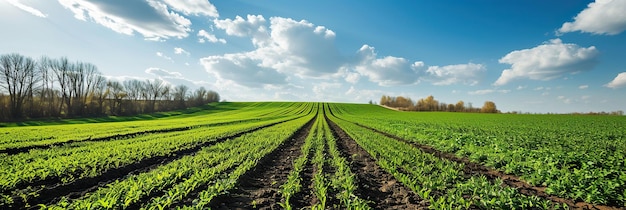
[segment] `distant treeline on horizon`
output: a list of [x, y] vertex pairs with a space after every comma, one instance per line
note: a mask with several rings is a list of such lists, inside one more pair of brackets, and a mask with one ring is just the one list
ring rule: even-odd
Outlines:
[[221, 99], [218, 93], [201, 87], [193, 92], [185, 85], [172, 86], [159, 79], [141, 81], [136, 79], [123, 81], [123, 82], [106, 79], [93, 64], [79, 61], [73, 63], [64, 57], [56, 59], [50, 58], [44, 56], [37, 60], [18, 54], [10, 54], [0, 55], [0, 121], [14, 120], [29, 118], [58, 118], [113, 115], [131, 115], [163, 111], [167, 111], [201, 105], [212, 102], [217, 102]]

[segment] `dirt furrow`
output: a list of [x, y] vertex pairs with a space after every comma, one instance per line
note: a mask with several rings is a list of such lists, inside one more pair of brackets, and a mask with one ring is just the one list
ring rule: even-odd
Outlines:
[[210, 205], [212, 209], [281, 209], [279, 204], [281, 201], [280, 187], [285, 183], [289, 174], [293, 168], [293, 161], [301, 155], [301, 148], [315, 121], [315, 118], [310, 121], [278, 148], [260, 160], [256, 166], [240, 177], [234, 189], [227, 194], [220, 195], [213, 200]]
[[[231, 139], [239, 137], [247, 133], [255, 132], [255, 131], [282, 123], [293, 120], [294, 119], [269, 124], [246, 131], [200, 144], [194, 147], [177, 151], [164, 156], [156, 156], [149, 158], [121, 167], [107, 170], [99, 176], [82, 178], [69, 183], [62, 183], [60, 179], [57, 177], [26, 184], [15, 189], [42, 189], [37, 192], [38, 196], [32, 199], [27, 203], [36, 204], [45, 204], [50, 205], [55, 203], [62, 197], [78, 198], [101, 187], [132, 174], [137, 174], [149, 171], [157, 167], [181, 158], [184, 156], [194, 154], [203, 148]], [[16, 201], [6, 209], [22, 209], [27, 204], [21, 198], [17, 197], [12, 200]]]
[[346, 133], [340, 127], [326, 117], [326, 119], [331, 128], [333, 134], [337, 140], [338, 148], [345, 158], [351, 163], [350, 168], [356, 175], [358, 185], [356, 193], [356, 196], [371, 201], [370, 206], [375, 209], [428, 209], [429, 204], [428, 201], [420, 199], [416, 194], [396, 180], [393, 176], [377, 165], [376, 161]]
[[521, 194], [532, 196], [537, 196], [558, 203], [562, 203], [566, 204], [572, 208], [587, 209], [598, 209], [602, 210], [607, 209], [623, 209], [623, 207], [614, 206], [596, 205], [581, 201], [577, 201], [552, 195], [548, 195], [545, 191], [545, 187], [539, 187], [533, 186], [527, 183], [518, 176], [507, 174], [501, 171], [489, 168], [483, 165], [475, 163], [465, 157], [458, 157], [454, 154], [440, 151], [430, 146], [422, 144], [399, 137], [376, 129], [371, 127], [355, 123], [357, 125], [383, 135], [409, 144], [423, 151], [423, 152], [431, 154], [439, 158], [455, 162], [464, 164], [463, 170], [466, 176], [483, 175], [492, 182], [499, 178], [499, 179], [503, 180], [504, 184], [510, 187], [516, 188]]

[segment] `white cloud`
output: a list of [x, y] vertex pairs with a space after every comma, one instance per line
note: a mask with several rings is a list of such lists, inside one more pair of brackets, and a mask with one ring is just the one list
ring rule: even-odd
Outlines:
[[593, 68], [596, 62], [596, 58], [599, 54], [597, 49], [593, 46], [586, 48], [573, 44], [562, 43], [561, 39], [554, 39], [548, 42], [533, 48], [514, 51], [509, 53], [499, 60], [500, 63], [511, 64], [511, 69], [504, 70], [501, 75], [494, 84], [499, 86], [506, 84], [513, 80], [518, 79], [525, 78], [533, 80], [541, 80], [545, 81], [561, 77], [565, 74], [570, 73], [576, 73], [589, 70]]
[[186, 0], [182, 1], [178, 0], [162, 0], [167, 4], [175, 10], [183, 13], [187, 15], [191, 14], [196, 15], [203, 15], [213, 17], [218, 17], [219, 15], [217, 10], [214, 5], [213, 5], [207, 0]]
[[359, 74], [355, 72], [346, 72], [345, 75], [346, 75], [345, 77], [345, 81], [350, 82], [348, 83], [356, 84], [360, 79], [360, 74]]
[[[421, 79], [430, 81], [438, 85], [446, 85], [460, 83], [472, 85], [478, 83], [479, 73], [485, 70], [484, 65], [471, 63], [455, 65], [426, 67], [422, 61], [414, 62], [404, 58], [391, 56], [379, 57], [375, 51], [374, 47], [364, 45], [352, 56], [341, 55], [335, 44], [335, 32], [323, 26], [317, 26], [305, 20], [296, 21], [292, 19], [279, 17], [271, 17], [268, 22], [262, 15], [247, 15], [245, 19], [237, 15], [234, 19], [217, 19], [213, 21], [216, 28], [224, 30], [227, 35], [250, 38], [254, 48], [253, 50], [229, 55], [234, 59], [226, 59], [230, 62], [247, 64], [242, 66], [249, 66], [256, 69], [260, 68], [266, 71], [273, 70], [283, 78], [292, 79], [296, 78], [303, 79], [307, 78], [324, 79], [342, 79], [349, 83], [356, 84], [363, 77], [381, 86], [388, 86], [417, 84]], [[221, 74], [227, 70], [217, 69], [228, 66], [222, 65], [206, 65], [206, 63], [217, 63], [216, 59], [222, 61], [223, 56], [213, 56], [205, 60], [205, 68], [210, 67], [210, 72], [217, 72]], [[251, 72], [238, 71], [249, 74], [236, 78], [249, 77]], [[257, 85], [253, 83], [244, 82], [240, 85]], [[284, 80], [276, 80], [282, 83]]]
[[424, 62], [415, 62], [411, 64], [408, 60], [400, 57], [387, 56], [382, 58], [378, 58], [374, 48], [364, 44], [357, 53], [360, 61], [360, 63], [356, 65], [355, 70], [359, 73], [368, 77], [370, 81], [378, 83], [381, 86], [401, 85], [416, 84], [418, 81], [418, 69], [424, 66]]
[[582, 89], [586, 89], [590, 86], [586, 85], [581, 85], [577, 88]]
[[[274, 17], [270, 18], [269, 27], [266, 26], [267, 22], [263, 16], [248, 15], [247, 19], [237, 16], [234, 20], [228, 19], [214, 21], [215, 26], [219, 29], [225, 30], [226, 34], [233, 36], [249, 37], [255, 46], [255, 50], [230, 55], [233, 59], [227, 60], [235, 62], [245, 61], [246, 65], [255, 69], [270, 70], [282, 78], [293, 75], [302, 78], [315, 78], [326, 79], [342, 76], [339, 70], [345, 64], [345, 60], [339, 53], [334, 44], [335, 33], [322, 26], [316, 26], [304, 20], [296, 21], [288, 18]], [[218, 65], [211, 65], [212, 71], [223, 72], [229, 69], [220, 70], [216, 69], [226, 66]], [[214, 60], [222, 56], [213, 57], [204, 61]], [[272, 81], [285, 82], [282, 80], [270, 80]], [[256, 84], [244, 82], [252, 85]], [[249, 74], [250, 72], [241, 71]], [[205, 68], [209, 66], [205, 64]]]
[[519, 86], [515, 89], [520, 90], [522, 90], [528, 87], [526, 86]]
[[159, 77], [160, 78], [174, 78], [179, 79], [183, 78], [182, 74], [179, 72], [171, 72], [163, 69], [152, 67], [145, 70], [146, 73], [154, 75]]
[[456, 84], [460, 83], [472, 86], [478, 84], [480, 76], [480, 74], [486, 70], [483, 64], [479, 64], [469, 63], [467, 64], [462, 64], [442, 66], [429, 66], [426, 72], [429, 74], [426, 79], [432, 81], [434, 85], [449, 85]]
[[177, 54], [185, 54], [189, 56], [190, 54], [190, 53], [182, 48], [176, 47], [174, 49], [174, 53]]
[[206, 71], [216, 76], [220, 80], [224, 80], [243, 86], [256, 88], [260, 88], [266, 85], [282, 85], [286, 84], [286, 76], [277, 72], [277, 71], [271, 68], [263, 67], [259, 65], [259, 61], [254, 59], [246, 53], [239, 53], [237, 54], [227, 54], [219, 56], [211, 56], [203, 58], [200, 61]]
[[7, 2], [18, 8], [31, 14], [38, 17], [45, 18], [48, 16], [42, 12], [41, 11], [30, 6], [28, 6], [22, 3], [18, 0], [7, 0]]
[[597, 0], [589, 4], [587, 8], [582, 11], [575, 17], [573, 22], [565, 22], [558, 31], [560, 33], [579, 31], [596, 34], [616, 35], [626, 30], [626, 1], [622, 0]]
[[626, 72], [621, 72], [623, 73], [620, 73], [610, 82], [604, 85], [606, 87], [612, 88], [615, 89], [623, 87], [626, 87]]
[[197, 35], [199, 38], [200, 36], [199, 41], [200, 43], [204, 43], [207, 41], [212, 42], [210, 43], [215, 43], [219, 42], [225, 44], [226, 42], [226, 40], [221, 38], [218, 39], [215, 35], [208, 32], [204, 30], [200, 30]]
[[274, 17], [270, 18], [271, 30], [269, 43], [265, 46], [261, 47], [256, 50], [256, 56], [263, 61], [262, 65], [273, 68], [283, 73], [294, 74], [299, 77], [326, 78], [338, 73], [341, 66], [344, 65], [345, 60], [339, 53], [334, 43], [335, 37], [334, 32], [322, 26], [315, 26], [305, 20], [297, 21], [287, 18]]
[[265, 45], [270, 36], [268, 28], [266, 26], [266, 22], [265, 18], [261, 15], [248, 15], [246, 20], [241, 17], [237, 15], [235, 19], [223, 19], [225, 20], [216, 19], [213, 21], [216, 27], [225, 31], [227, 35], [242, 37], [248, 36], [252, 37], [252, 41], [254, 45], [259, 47]]
[[506, 90], [488, 89], [481, 89], [483, 90], [469, 91], [468, 94], [473, 95], [483, 95], [493, 93], [508, 93], [512, 91], [510, 90]]
[[121, 34], [132, 35], [136, 32], [142, 34], [146, 40], [160, 40], [167, 39], [172, 37], [181, 38], [187, 37], [191, 24], [190, 20], [172, 11], [169, 11], [166, 4], [154, 0], [144, 1], [133, 1], [83, 0], [59, 0], [60, 4], [69, 9], [75, 14], [75, 18], [85, 21], [91, 20]]
[[172, 58], [165, 55], [161, 52], [156, 52], [156, 55], [159, 57], [161, 57], [167, 60], [174, 62]]

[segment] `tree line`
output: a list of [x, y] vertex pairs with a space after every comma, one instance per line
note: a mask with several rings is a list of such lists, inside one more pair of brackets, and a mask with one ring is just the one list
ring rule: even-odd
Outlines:
[[220, 101], [219, 93], [201, 87], [192, 92], [186, 85], [172, 86], [159, 79], [141, 81], [135, 79], [123, 81], [108, 80], [101, 74], [96, 66], [90, 63], [77, 61], [73, 62], [64, 57], [56, 58], [43, 57], [35, 59], [15, 53], [0, 55], [0, 120], [20, 120], [26, 118], [47, 118], [114, 115], [131, 115], [186, 108]]
[[400, 96], [395, 97], [383, 95], [380, 101], [380, 105], [399, 109], [405, 111], [430, 111], [453, 112], [466, 112], [489, 113], [499, 113], [494, 102], [490, 101], [486, 101], [482, 107], [473, 107], [473, 103], [469, 103], [466, 107], [465, 102], [461, 100], [454, 104], [450, 104], [444, 103], [434, 99], [435, 98], [431, 95], [425, 98], [420, 99], [415, 103], [411, 98], [407, 98]]

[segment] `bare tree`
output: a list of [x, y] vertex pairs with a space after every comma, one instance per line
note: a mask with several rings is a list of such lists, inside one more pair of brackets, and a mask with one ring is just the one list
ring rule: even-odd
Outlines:
[[179, 109], [186, 108], [185, 101], [189, 89], [187, 86], [183, 85], [179, 85], [175, 87], [174, 92], [174, 99], [176, 107], [177, 108]]
[[33, 59], [17, 54], [0, 55], [0, 78], [3, 82], [0, 86], [6, 90], [9, 94], [9, 108], [11, 117], [15, 119], [22, 117], [24, 101], [29, 94], [31, 95], [35, 80], [35, 71], [36, 63]]
[[148, 111], [152, 112], [156, 111], [155, 107], [156, 101], [161, 95], [163, 92], [164, 86], [165, 86], [163, 81], [159, 79], [154, 79], [156, 80], [146, 80], [145, 83], [145, 93], [146, 97], [149, 102]]
[[124, 88], [119, 81], [110, 81], [106, 84], [107, 88], [106, 92], [108, 93], [110, 102], [110, 114], [115, 115], [120, 115], [122, 112], [122, 99], [126, 97], [126, 93], [124, 92]]

